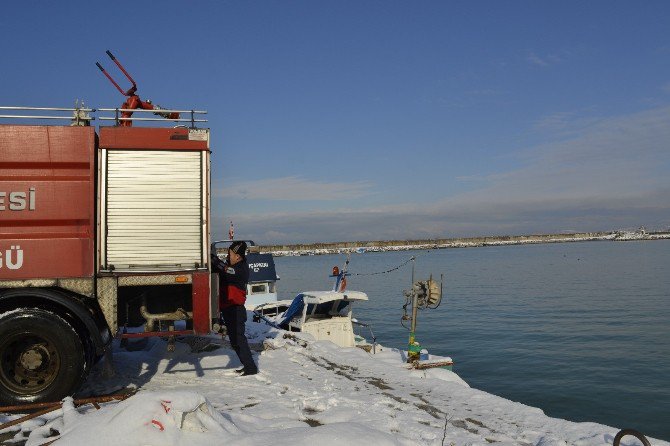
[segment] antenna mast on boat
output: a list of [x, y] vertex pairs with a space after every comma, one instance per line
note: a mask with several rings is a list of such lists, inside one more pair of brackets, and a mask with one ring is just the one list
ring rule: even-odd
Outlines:
[[336, 278], [335, 283], [333, 287], [333, 291], [338, 292], [343, 292], [346, 288], [347, 283], [346, 280], [346, 276], [352, 275], [348, 271], [348, 267], [350, 260], [350, 252], [347, 256], [344, 266], [341, 271], [338, 266], [334, 266], [332, 270], [332, 274], [330, 277]]

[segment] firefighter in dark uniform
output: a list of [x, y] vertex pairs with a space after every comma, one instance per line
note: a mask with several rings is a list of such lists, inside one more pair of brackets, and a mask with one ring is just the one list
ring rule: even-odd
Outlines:
[[253, 359], [245, 333], [245, 323], [247, 319], [247, 314], [245, 306], [246, 296], [246, 289], [249, 277], [249, 271], [246, 256], [247, 244], [242, 241], [235, 241], [229, 247], [226, 262], [221, 261], [216, 254], [212, 252], [212, 270], [219, 273], [219, 306], [231, 345], [244, 367], [236, 371], [243, 376], [258, 374], [258, 369]]

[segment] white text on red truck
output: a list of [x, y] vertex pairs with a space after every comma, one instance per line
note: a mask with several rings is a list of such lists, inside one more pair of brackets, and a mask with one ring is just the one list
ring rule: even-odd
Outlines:
[[23, 265], [23, 250], [17, 245], [12, 247], [4, 252], [4, 265], [3, 264], [3, 252], [0, 250], [0, 270], [5, 265], [8, 269], [13, 270], [20, 269]]
[[34, 187], [31, 187], [28, 192], [20, 191], [0, 192], [0, 211], [10, 210], [13, 211], [17, 211], [26, 210], [26, 208], [31, 211], [35, 210], [36, 196], [36, 191]]

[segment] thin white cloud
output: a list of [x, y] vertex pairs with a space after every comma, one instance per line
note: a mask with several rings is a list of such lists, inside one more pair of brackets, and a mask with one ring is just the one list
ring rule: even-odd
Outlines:
[[482, 88], [484, 89], [479, 89], [469, 90], [465, 92], [465, 94], [473, 96], [496, 96], [501, 95], [505, 92], [501, 90]]
[[479, 174], [476, 174], [472, 175], [464, 175], [455, 177], [455, 180], [463, 182], [476, 182], [487, 181], [488, 177], [484, 175]]
[[602, 118], [585, 125], [583, 120], [578, 120], [569, 132], [570, 138], [533, 147], [524, 152], [526, 165], [518, 169], [490, 176], [488, 186], [469, 194], [464, 194], [463, 199], [474, 200], [494, 196], [502, 200], [509, 196], [531, 199], [579, 199], [585, 197], [598, 197], [604, 199], [645, 193], [670, 186], [670, 179], [664, 172], [670, 165], [670, 151], [667, 146], [670, 139], [670, 106], [621, 117]]
[[570, 122], [574, 116], [574, 113], [570, 112], [556, 112], [543, 117], [535, 122], [534, 126], [536, 130], [543, 131], [549, 130], [551, 131], [562, 130], [567, 127]]
[[226, 198], [257, 200], [263, 199], [272, 200], [309, 201], [315, 200], [325, 201], [360, 198], [370, 193], [371, 185], [368, 181], [340, 182], [330, 182], [310, 180], [299, 176], [288, 176], [290, 177], [271, 178], [238, 182], [230, 186], [219, 189], [217, 195]]
[[555, 54], [548, 54], [541, 56], [531, 51], [526, 57], [526, 59], [530, 64], [542, 67], [547, 67], [554, 64], [561, 62], [562, 58]]
[[601, 118], [592, 116], [593, 110], [585, 109], [577, 111], [563, 111], [551, 113], [540, 118], [533, 123], [532, 131], [548, 140], [555, 139], [561, 139], [563, 140], [575, 137], [579, 137], [604, 118]]
[[670, 188], [656, 193], [604, 199], [600, 197], [588, 197], [579, 200], [547, 199], [528, 201], [511, 197], [506, 202], [484, 201], [469, 203], [460, 200], [431, 207], [406, 204], [395, 210], [345, 210], [277, 213], [259, 216], [243, 215], [233, 217], [239, 233], [260, 243], [327, 242], [331, 241], [412, 239], [486, 235], [500, 235], [542, 233], [558, 233], [570, 231], [597, 231], [639, 227], [666, 228], [670, 226]]
[[[492, 175], [462, 179], [478, 179], [481, 186], [476, 190], [448, 197], [437, 203], [402, 203], [370, 209], [340, 209], [329, 211], [311, 211], [248, 215], [231, 215], [239, 229], [260, 242], [284, 242], [393, 239], [502, 234], [606, 230], [644, 226], [666, 228], [670, 225], [670, 125], [670, 106], [646, 111], [626, 116], [571, 120], [569, 115], [564, 116], [561, 125], [569, 129], [570, 137], [530, 148], [523, 152], [522, 167]], [[340, 191], [331, 182], [323, 189]], [[358, 192], [363, 193], [367, 190], [365, 185], [359, 185]], [[302, 184], [300, 180], [287, 184]], [[287, 186], [284, 193], [292, 191]]]
[[529, 62], [534, 65], [540, 66], [542, 67], [546, 67], [550, 64], [548, 62], [538, 56], [534, 53], [530, 52], [532, 53], [529, 53], [526, 59]]

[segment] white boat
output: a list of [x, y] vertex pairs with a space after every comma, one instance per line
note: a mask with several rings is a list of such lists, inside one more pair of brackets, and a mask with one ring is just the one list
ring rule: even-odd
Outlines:
[[342, 347], [353, 347], [357, 345], [357, 338], [353, 330], [352, 311], [352, 303], [360, 301], [368, 301], [368, 295], [359, 291], [308, 291], [301, 293], [293, 299], [267, 303], [257, 306], [254, 310], [256, 320], [262, 320], [274, 326], [293, 332], [309, 333], [317, 340], [328, 340]]
[[[346, 281], [349, 259], [348, 256], [345, 265], [341, 271], [337, 266], [333, 268], [331, 277], [336, 278], [332, 291], [307, 291], [299, 294], [293, 299], [267, 303], [257, 306], [254, 310], [254, 320], [258, 322], [262, 320], [270, 325], [290, 331], [309, 333], [317, 340], [328, 340], [342, 347], [360, 347], [370, 351], [375, 349], [375, 338], [369, 325], [361, 323], [352, 318], [352, 303], [359, 301], [368, 301], [368, 296], [364, 292], [356, 291], [346, 291]], [[374, 342], [371, 346], [364, 338], [355, 334], [353, 325], [369, 328]]]

